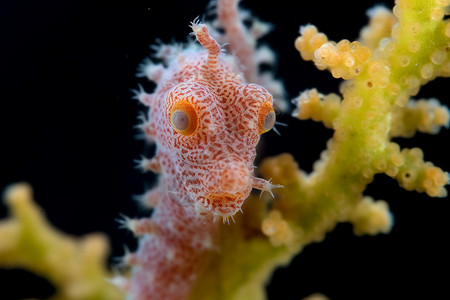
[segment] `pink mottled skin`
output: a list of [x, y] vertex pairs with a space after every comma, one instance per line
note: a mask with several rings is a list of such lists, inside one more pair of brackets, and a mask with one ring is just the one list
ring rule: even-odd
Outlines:
[[[146, 65], [146, 75], [158, 85], [152, 94], [141, 93], [138, 98], [149, 107], [149, 121], [143, 125], [144, 132], [156, 142], [156, 155], [150, 159], [143, 159], [140, 167], [160, 174], [158, 185], [143, 196], [143, 203], [155, 209], [151, 217], [137, 220], [125, 220], [124, 224], [140, 237], [137, 253], [125, 255], [126, 262], [133, 265], [132, 276], [126, 286], [128, 290], [128, 299], [187, 299], [207, 252], [216, 249], [217, 216], [227, 221], [239, 210], [253, 188], [269, 192], [276, 186], [267, 181], [253, 176], [253, 164], [260, 135], [271, 129], [275, 121], [271, 94], [261, 86], [246, 82], [235, 57], [222, 53], [219, 44], [210, 35], [207, 26], [194, 22], [191, 27], [203, 49], [187, 49], [176, 54], [173, 48], [166, 48], [161, 58], [167, 61], [167, 68], [160, 65]], [[225, 1], [227, 8], [232, 1]]]
[[254, 39], [249, 38], [246, 32], [243, 24], [239, 20], [238, 10], [237, 7], [238, 1], [234, 0], [221, 0], [218, 4], [221, 9], [218, 10], [218, 19], [225, 29], [225, 39], [231, 43], [234, 54], [239, 57], [240, 63], [243, 67], [243, 71], [246, 79], [252, 82], [256, 82], [257, 80], [256, 63], [254, 57], [255, 56]]

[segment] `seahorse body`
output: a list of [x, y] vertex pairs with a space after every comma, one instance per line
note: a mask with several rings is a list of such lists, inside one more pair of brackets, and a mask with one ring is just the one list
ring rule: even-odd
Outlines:
[[[161, 65], [150, 65], [147, 74], [158, 84], [153, 94], [141, 94], [139, 99], [149, 107], [149, 121], [144, 127], [146, 134], [154, 138], [157, 148], [155, 156], [142, 162], [144, 168], [160, 173], [159, 185], [145, 195], [144, 202], [155, 207], [152, 217], [138, 220], [128, 220], [127, 226], [140, 236], [138, 252], [127, 255], [127, 262], [135, 265], [129, 285], [129, 299], [187, 299], [206, 252], [214, 249], [217, 224], [214, 220], [218, 216], [227, 219], [237, 213], [253, 187], [268, 192], [275, 186], [269, 182], [253, 176], [253, 164], [256, 154], [255, 148], [261, 134], [271, 129], [275, 121], [275, 115], [272, 105], [272, 96], [261, 86], [245, 82], [235, 57], [222, 53], [217, 42], [209, 35], [208, 29], [204, 24], [192, 23], [192, 29], [204, 50], [185, 49], [172, 58], [166, 68]], [[170, 57], [173, 51], [168, 51]]]

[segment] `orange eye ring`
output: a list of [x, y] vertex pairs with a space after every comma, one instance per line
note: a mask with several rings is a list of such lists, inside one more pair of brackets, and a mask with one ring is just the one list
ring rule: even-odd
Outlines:
[[179, 133], [183, 135], [188, 136], [193, 134], [197, 131], [199, 124], [199, 120], [195, 109], [191, 103], [185, 100], [183, 100], [174, 104], [169, 115], [171, 124], [174, 129]]
[[258, 126], [259, 134], [262, 134], [272, 129], [275, 123], [276, 118], [274, 110], [272, 104], [268, 101], [262, 104], [259, 112], [258, 121]]

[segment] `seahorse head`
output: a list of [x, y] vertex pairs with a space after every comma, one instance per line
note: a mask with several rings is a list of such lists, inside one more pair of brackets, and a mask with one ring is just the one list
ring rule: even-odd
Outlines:
[[260, 135], [273, 127], [275, 120], [275, 115], [272, 105], [272, 96], [263, 88], [254, 84], [245, 84], [233, 83], [218, 86], [205, 84], [197, 82], [185, 82], [177, 85], [168, 92], [165, 104], [164, 129], [165, 143], [171, 155], [171, 159], [180, 187], [186, 190], [186, 195], [195, 203], [205, 208], [214, 214], [226, 217], [235, 214], [240, 208], [243, 202], [248, 196], [252, 188], [253, 178], [253, 161], [256, 155], [256, 148]]

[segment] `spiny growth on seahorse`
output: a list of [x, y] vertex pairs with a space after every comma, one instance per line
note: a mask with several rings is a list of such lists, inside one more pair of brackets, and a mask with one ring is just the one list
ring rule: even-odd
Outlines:
[[236, 1], [218, 1], [219, 20], [223, 23], [230, 43], [241, 41], [237, 57], [223, 53], [218, 43], [210, 34], [206, 25], [195, 20], [191, 25], [195, 37], [204, 49], [200, 49], [192, 45], [186, 50], [178, 51], [172, 46], [160, 46], [158, 56], [166, 65], [148, 62], [142, 66], [142, 73], [157, 84], [156, 90], [151, 94], [140, 91], [136, 97], [150, 109], [148, 119], [141, 128], [156, 144], [156, 155], [150, 159], [144, 158], [140, 163], [141, 169], [160, 173], [158, 186], [147, 192], [142, 199], [143, 204], [154, 209], [152, 217], [137, 220], [125, 219], [122, 223], [140, 237], [137, 253], [127, 255], [126, 262], [135, 266], [127, 288], [132, 299], [186, 299], [194, 283], [206, 252], [217, 247], [217, 228], [216, 217], [222, 217], [227, 223], [238, 212], [253, 188], [269, 192], [277, 186], [263, 179], [253, 176], [253, 164], [260, 135], [272, 129], [275, 123], [272, 95], [265, 89], [257, 84], [247, 83], [242, 74], [242, 62], [247, 68], [245, 73], [256, 77], [253, 58], [247, 56], [253, 45], [245, 45], [243, 28], [228, 32], [240, 24], [236, 19]]

